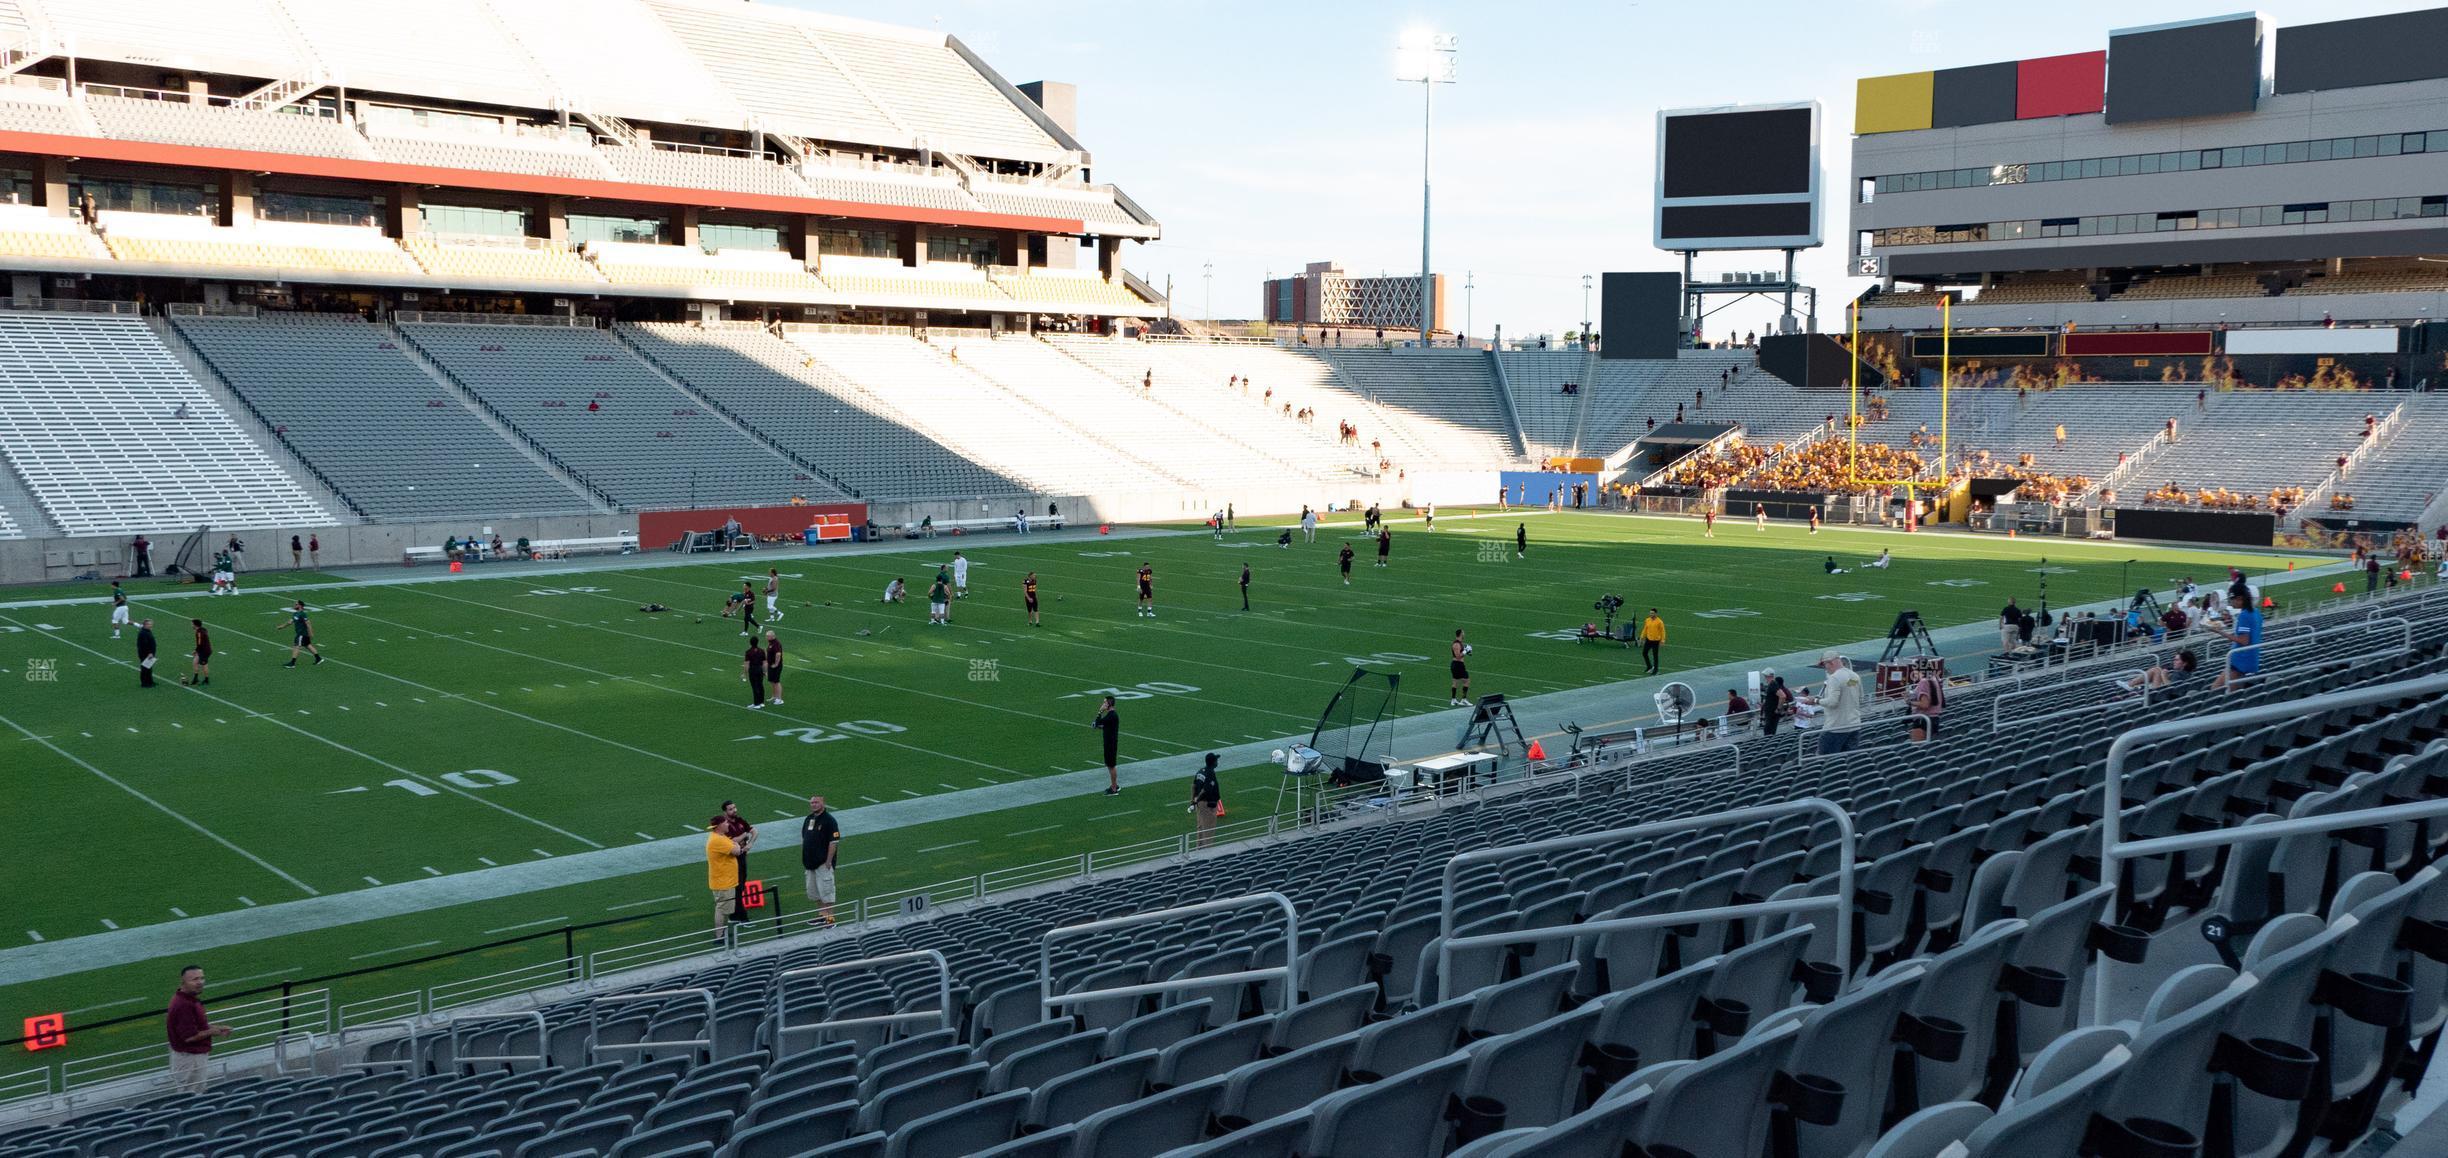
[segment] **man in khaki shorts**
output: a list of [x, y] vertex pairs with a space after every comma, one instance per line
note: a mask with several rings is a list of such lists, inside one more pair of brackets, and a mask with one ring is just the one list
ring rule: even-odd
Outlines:
[[809, 800], [809, 812], [802, 822], [801, 845], [806, 891], [810, 903], [820, 907], [821, 917], [810, 921], [810, 925], [831, 926], [835, 923], [833, 908], [836, 899], [835, 872], [841, 831], [837, 820], [827, 812], [824, 796], [812, 796]]
[[708, 820], [706, 851], [709, 884], [714, 910], [714, 931], [717, 944], [725, 943], [727, 930], [737, 900], [740, 883], [740, 858], [744, 851], [739, 842], [725, 834], [726, 818], [719, 813]]

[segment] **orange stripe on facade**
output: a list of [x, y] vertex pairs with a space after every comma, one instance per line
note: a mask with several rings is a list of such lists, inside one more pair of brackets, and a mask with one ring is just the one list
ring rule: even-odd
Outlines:
[[1062, 234], [1089, 233], [1083, 220], [889, 205], [755, 193], [634, 184], [593, 179], [510, 173], [136, 141], [0, 131], [0, 152], [223, 170], [236, 170], [392, 184], [423, 185], [559, 197], [656, 204], [707, 209], [731, 209]]

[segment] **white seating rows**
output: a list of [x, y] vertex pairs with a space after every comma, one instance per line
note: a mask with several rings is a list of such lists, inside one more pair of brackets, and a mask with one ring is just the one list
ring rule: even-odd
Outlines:
[[698, 400], [668, 383], [606, 332], [589, 328], [425, 323], [399, 326], [400, 331], [443, 371], [554, 462], [624, 507], [651, 506], [678, 502], [775, 504], [831, 490], [705, 408]]
[[971, 186], [976, 198], [988, 211], [1027, 215], [1080, 219], [1091, 227], [1104, 226], [1138, 227], [1143, 224], [1120, 206], [1108, 189], [1012, 182], [983, 181]]
[[245, 226], [218, 226], [207, 218], [105, 210], [100, 216], [103, 241], [120, 261], [181, 265], [235, 267], [303, 273], [341, 271], [370, 275], [414, 275], [421, 272], [407, 253], [375, 227], [249, 221]]
[[776, 131], [865, 143], [908, 143], [914, 133], [883, 109], [802, 31], [804, 25], [776, 12], [754, 8], [718, 12], [688, 0], [644, 0], [710, 73], [736, 96], [742, 105]]
[[2129, 498], [2172, 481], [2190, 491], [2209, 486], [2265, 496], [2275, 486], [2313, 487], [2335, 470], [2335, 458], [2349, 453], [2359, 444], [2363, 416], [2387, 408], [2366, 393], [2313, 391], [2238, 391], [2211, 396], [2207, 422], [2188, 413], [2180, 418], [2179, 441], [2136, 469], [2142, 474], [2125, 489]]
[[1009, 392], [1054, 414], [1073, 418], [1094, 445], [1156, 463], [1169, 475], [1224, 494], [1231, 488], [1281, 484], [1289, 464], [1240, 440], [1184, 422], [1181, 415], [1154, 402], [1151, 390], [1133, 389], [1084, 367], [1075, 359], [1042, 342], [1023, 337], [980, 341], [938, 335], [932, 342], [963, 366], [1003, 386]]
[[[791, 331], [788, 339], [821, 365], [853, 381], [867, 383], [912, 426], [1003, 476], [1027, 480], [1046, 493], [1124, 493], [1171, 489], [1182, 483], [1165, 469], [1129, 447], [1082, 454], [1080, 448], [1100, 445], [1089, 430], [1028, 402], [985, 377], [950, 360], [944, 353], [906, 336], [823, 333], [803, 329]], [[1081, 415], [1081, 422], [1093, 422], [1095, 416]]]
[[[1685, 350], [1672, 360], [1601, 360], [1581, 441], [1584, 455], [1611, 455], [1646, 434], [1650, 418], [1663, 425], [1670, 419], [1677, 402], [1689, 403], [1695, 391], [1704, 391], [1710, 400], [1697, 412], [1686, 409], [1687, 418], [1697, 421], [1726, 421], [1724, 414], [1715, 412], [1718, 396], [1739, 394], [1756, 380], [1770, 377], [1754, 368], [1749, 352], [1736, 350]], [[1730, 391], [1722, 387], [1726, 370], [1735, 372]], [[1775, 430], [1765, 431], [1772, 443], [1784, 424], [1774, 423]]]
[[1519, 459], [1485, 354], [1469, 350], [1451, 356], [1349, 348], [1318, 350], [1316, 355], [1334, 366], [1345, 381], [1372, 400], [1375, 412], [1405, 428], [1409, 440], [1423, 450], [1422, 462], [1482, 466]]
[[477, 281], [513, 283], [534, 282], [564, 282], [592, 285], [607, 284], [602, 273], [573, 251], [555, 246], [526, 244], [526, 239], [461, 239], [411, 236], [401, 243], [414, 261], [432, 276], [461, 284]]
[[23, 529], [16, 521], [4, 508], [0, 508], [0, 538], [15, 539], [23, 537]]
[[719, 296], [755, 298], [760, 293], [802, 297], [826, 295], [825, 285], [790, 253], [725, 249], [711, 254], [692, 246], [589, 242], [582, 252], [614, 284], [679, 287], [700, 290]]
[[[555, 108], [556, 84], [539, 70], [520, 42], [497, 20], [491, 0], [435, 0], [419, 9], [418, 20], [399, 22], [364, 19], [364, 13], [344, 4], [279, 5], [319, 62], [354, 89], [530, 108]], [[271, 33], [281, 26], [275, 22], [256, 28], [258, 34]], [[287, 77], [307, 75], [301, 71], [265, 74]]]
[[507, 516], [590, 511], [594, 504], [536, 464], [409, 357], [396, 333], [346, 315], [272, 315], [259, 318], [176, 318], [173, 325], [229, 386], [267, 423], [285, 444], [362, 512], [377, 518], [445, 518], [469, 515]]
[[301, 111], [258, 112], [171, 100], [132, 98], [87, 91], [83, 103], [103, 132], [110, 137], [204, 147], [371, 160], [374, 154], [362, 136], [338, 120]]
[[[1374, 474], [1374, 460], [1365, 447], [1344, 447], [1333, 437], [1337, 420], [1365, 423], [1369, 415], [1351, 394], [1321, 384], [1330, 376], [1322, 363], [1265, 347], [1165, 342], [1135, 342], [1080, 335], [1047, 334], [1043, 340], [1128, 389], [1140, 388], [1149, 399], [1201, 428], [1251, 441], [1290, 464], [1298, 475], [1328, 480], [1347, 480], [1357, 473]], [[1285, 406], [1318, 408], [1315, 423], [1300, 423], [1280, 411]], [[1142, 387], [1152, 377], [1152, 388]]]
[[[2144, 859], [2103, 874], [2097, 804], [2110, 740], [2133, 725], [2197, 713], [2188, 688], [2173, 703], [1796, 763], [1790, 741], [1746, 740], [1745, 774], [1559, 784], [1497, 804], [1458, 803], [1416, 820], [1366, 823], [879, 929], [816, 934], [775, 954], [726, 955], [680, 976], [533, 1006], [543, 1018], [377, 1042], [370, 1075], [242, 1079], [204, 1094], [117, 1105], [0, 1139], [0, 1158], [172, 1154], [200, 1137], [265, 1158], [501, 1154], [1106, 1158], [1374, 1154], [1748, 1158], [1767, 1152], [1893, 1158], [2075, 1158], [2116, 1128], [2159, 1144], [2110, 1153], [2189, 1154], [2215, 1136], [2258, 1158], [2318, 1126], [2346, 1154], [2408, 1100], [2448, 1019], [2448, 884], [2440, 829], [2414, 822], [2234, 847], [2229, 855]], [[2448, 794], [2448, 703], [2407, 695], [2137, 747], [2121, 797], [2129, 838], [2312, 816]], [[1040, 944], [1057, 927], [1266, 890], [1295, 907], [1294, 941], [1260, 908], [1157, 920], [1047, 945], [1054, 994], [1235, 975], [1161, 994], [1083, 1000], [1052, 1016], [1040, 1003]], [[2231, 709], [2440, 672], [2442, 660], [2402, 655], [2313, 670], [2304, 644], [2261, 685], [2216, 701]], [[1854, 870], [1855, 908], [1528, 940], [1534, 930], [1832, 894], [1840, 867]], [[923, 961], [865, 963], [917, 949], [941, 953], [953, 974], [947, 1026], [785, 1028], [938, 1010], [935, 972]], [[1719, 818], [1730, 808], [1811, 797], [1842, 807], [1856, 834], [1848, 867], [1831, 817]], [[1686, 831], [1535, 852], [1529, 843], [1672, 819], [1695, 820]], [[2421, 624], [2427, 652], [2448, 633], [2437, 598], [2391, 601]], [[2086, 1024], [2114, 956], [2113, 1022]], [[1455, 933], [1513, 940], [1444, 954], [1446, 913]], [[1490, 854], [1445, 884], [1445, 862], [1464, 851]], [[850, 965], [820, 979], [782, 976], [816, 964]], [[1290, 983], [1245, 974], [1289, 966]], [[1981, 715], [1980, 691], [1950, 714]]]
[[846, 201], [953, 210], [976, 210], [980, 206], [948, 171], [926, 176], [828, 163], [814, 159], [801, 167], [799, 173], [811, 196]]
[[802, 24], [805, 35], [888, 110], [893, 123], [923, 141], [955, 143], [969, 151], [998, 156], [1044, 156], [1059, 149], [1051, 137], [939, 38], [878, 28], [873, 34], [825, 24]]
[[294, 481], [174, 358], [144, 321], [137, 317], [0, 312], [0, 450], [60, 532], [71, 536], [127, 533], [169, 527], [267, 527], [329, 525], [334, 516]]
[[[1997, 387], [1952, 391], [1950, 403], [1950, 449], [1958, 453], [1984, 449], [2011, 464], [2021, 452], [2033, 453], [2038, 468], [2063, 476], [2084, 475], [2097, 480], [2105, 477], [2123, 457], [2138, 451], [2174, 417], [2186, 431], [2206, 422], [2225, 422], [2224, 397], [2213, 397], [2209, 416], [2196, 411], [2196, 386], [2141, 384], [2078, 384], [2017, 396], [2013, 389]], [[1925, 422], [1936, 432], [1935, 390], [1887, 392], [1891, 407], [1908, 395], [1927, 395], [1914, 411], [1914, 424]], [[1913, 427], [1891, 420], [1880, 437], [1894, 443]], [[2059, 424], [2067, 428], [2067, 441], [2060, 447], [2054, 437]], [[2165, 480], [2136, 479], [2144, 490]], [[1905, 410], [1892, 410], [1900, 418]]]
[[74, 216], [54, 216], [44, 207], [29, 205], [0, 205], [0, 252], [11, 256], [65, 260], [109, 260], [110, 254], [99, 237]]
[[422, 131], [376, 118], [362, 123], [369, 145], [380, 160], [413, 165], [614, 181], [620, 178], [597, 150], [583, 140], [530, 135], [457, 133], [446, 131]]
[[[2429, 393], [2406, 395], [2405, 412], [2389, 441], [2355, 465], [2336, 488], [2354, 499], [2351, 511], [2338, 517], [2414, 522], [2448, 483], [2448, 398]], [[2308, 508], [2304, 514], [2318, 518], [2328, 512]]]
[[1561, 392], [1569, 382], [1587, 392], [1595, 384], [1578, 382], [1587, 360], [1581, 349], [1535, 351], [1507, 351], [1499, 353], [1515, 408], [1534, 455], [1560, 455], [1569, 451], [1582, 402], [1580, 395]]
[[818, 363], [811, 354], [761, 328], [738, 326], [703, 328], [694, 325], [650, 323], [623, 327], [620, 334], [653, 362], [703, 396], [801, 458], [819, 466], [855, 494], [900, 497], [972, 497], [1027, 492], [1036, 489], [1023, 480], [1001, 476], [987, 466], [931, 438], [902, 419], [886, 385], [874, 392]]
[[606, 162], [623, 179], [641, 184], [727, 190], [793, 197], [810, 196], [808, 189], [786, 168], [766, 158], [655, 147], [604, 147], [601, 151]]

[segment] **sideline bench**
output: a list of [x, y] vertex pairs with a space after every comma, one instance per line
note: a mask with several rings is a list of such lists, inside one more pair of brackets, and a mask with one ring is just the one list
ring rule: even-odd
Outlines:
[[[634, 554], [639, 550], [636, 533], [624, 532], [614, 536], [529, 540], [530, 558], [538, 560], [565, 559], [581, 555], [602, 554]], [[471, 542], [462, 552], [462, 562], [487, 562], [516, 557], [516, 546], [507, 543], [499, 556], [492, 551], [489, 543]], [[444, 549], [437, 545], [414, 545], [403, 549], [402, 566], [415, 566], [421, 563], [446, 561]]]
[[[1016, 529], [1016, 518], [1012, 516], [973, 519], [939, 520], [926, 527], [914, 522], [901, 524], [897, 529], [902, 538], [924, 538], [946, 533], [963, 535], [994, 530], [1012, 531]], [[1061, 529], [1066, 523], [1065, 516], [1027, 516], [1027, 524], [1030, 531]]]

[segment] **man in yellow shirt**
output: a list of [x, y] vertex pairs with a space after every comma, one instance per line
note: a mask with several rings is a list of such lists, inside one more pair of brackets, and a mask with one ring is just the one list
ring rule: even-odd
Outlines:
[[740, 886], [740, 855], [742, 850], [738, 841], [725, 834], [725, 818], [719, 814], [709, 819], [706, 852], [708, 876], [714, 910], [714, 932], [718, 944], [724, 942]]
[[1640, 633], [1642, 654], [1646, 674], [1658, 674], [1660, 670], [1660, 653], [1666, 637], [1666, 628], [1657, 608], [1652, 607], [1643, 622]]

